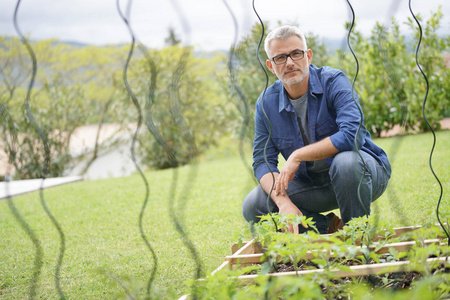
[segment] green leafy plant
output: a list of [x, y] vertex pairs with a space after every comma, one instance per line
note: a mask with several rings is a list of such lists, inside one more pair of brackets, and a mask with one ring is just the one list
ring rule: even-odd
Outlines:
[[[301, 217], [273, 215], [262, 216], [261, 221], [248, 229], [264, 251], [260, 265], [230, 272], [224, 271], [222, 275], [215, 275], [206, 279], [205, 285], [219, 285], [214, 281], [221, 276], [222, 281], [221, 290], [226, 292], [223, 299], [240, 299], [241, 292], [253, 299], [268, 297], [287, 299], [303, 298], [314, 299], [348, 297], [352, 294], [357, 299], [369, 297], [373, 299], [381, 299], [387, 295], [392, 295], [402, 300], [417, 292], [424, 299], [435, 299], [449, 294], [448, 282], [449, 278], [448, 270], [438, 261], [431, 263], [426, 261], [431, 257], [444, 257], [450, 255], [450, 251], [447, 246], [425, 243], [426, 240], [442, 236], [442, 229], [435, 225], [427, 225], [403, 235], [397, 236], [392, 226], [370, 217], [353, 218], [344, 229], [330, 235], [319, 235], [314, 229], [298, 235], [283, 231], [287, 223], [297, 225], [304, 222], [310, 226], [314, 226], [312, 220]], [[340, 278], [335, 274], [336, 270], [351, 272], [350, 266], [375, 263], [400, 261], [406, 259], [410, 261], [409, 268], [414, 270], [375, 275]], [[378, 251], [390, 243], [399, 242], [406, 239], [416, 241], [409, 250], [401, 251], [390, 248], [384, 252]], [[267, 274], [280, 272], [282, 266], [287, 264], [291, 265], [297, 276], [272, 277]], [[259, 275], [252, 284], [245, 284], [236, 278], [249, 271]], [[309, 274], [298, 277], [300, 268], [306, 270], [323, 269], [322, 272]], [[431, 295], [437, 298], [429, 298], [429, 289], [424, 287], [428, 284], [434, 287]], [[215, 292], [209, 289], [205, 299]], [[403, 292], [393, 294], [398, 288]]]

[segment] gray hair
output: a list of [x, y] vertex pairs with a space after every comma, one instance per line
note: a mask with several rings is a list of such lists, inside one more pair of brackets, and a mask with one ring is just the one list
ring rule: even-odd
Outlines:
[[279, 39], [284, 40], [288, 38], [293, 35], [295, 35], [299, 37], [302, 41], [306, 49], [303, 50], [307, 50], [307, 46], [306, 39], [304, 34], [298, 27], [289, 25], [284, 25], [273, 30], [269, 33], [265, 39], [264, 44], [264, 48], [267, 55], [270, 60], [271, 56], [270, 49], [270, 44], [272, 40]]

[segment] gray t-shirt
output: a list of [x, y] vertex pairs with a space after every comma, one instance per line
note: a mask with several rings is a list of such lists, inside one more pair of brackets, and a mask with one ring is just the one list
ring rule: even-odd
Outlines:
[[[299, 125], [303, 140], [305, 146], [311, 144], [312, 142], [311, 134], [309, 129], [307, 108], [308, 106], [308, 92], [304, 94], [304, 95], [297, 99], [289, 99], [289, 100], [293, 107], [296, 113]], [[318, 173], [327, 171], [329, 169], [329, 165], [323, 160], [316, 161], [306, 162], [306, 167], [308, 172]]]

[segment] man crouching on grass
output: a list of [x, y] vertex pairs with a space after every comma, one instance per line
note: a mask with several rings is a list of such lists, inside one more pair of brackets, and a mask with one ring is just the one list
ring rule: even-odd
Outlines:
[[[253, 156], [253, 167], [255, 175], [260, 184], [248, 194], [243, 203], [243, 215], [248, 222], [259, 222], [259, 217], [268, 213], [267, 196], [274, 185], [269, 206], [270, 211], [288, 215], [302, 215], [312, 218], [321, 234], [334, 232], [355, 217], [359, 217], [370, 213], [371, 202], [380, 197], [385, 190], [391, 174], [391, 169], [386, 153], [372, 142], [370, 135], [363, 124], [359, 131], [355, 150], [355, 139], [361, 119], [359, 103], [357, 105], [352, 96], [352, 87], [347, 77], [342, 71], [328, 67], [318, 68], [311, 63], [313, 55], [312, 50], [308, 49], [304, 34], [296, 26], [283, 26], [271, 31], [265, 40], [265, 50], [268, 57], [266, 65], [279, 79], [257, 100], [255, 116], [255, 134]], [[307, 229], [300, 226], [288, 225], [288, 231], [295, 233], [304, 233]], [[285, 165], [278, 171], [278, 156], [280, 152], [286, 160]], [[271, 126], [272, 134], [266, 149], [266, 155], [270, 168], [265, 164], [264, 151]], [[342, 220], [333, 213], [320, 214], [339, 208]], [[262, 109], [263, 105], [271, 124], [265, 118]], [[275, 185], [270, 170], [275, 178]]]

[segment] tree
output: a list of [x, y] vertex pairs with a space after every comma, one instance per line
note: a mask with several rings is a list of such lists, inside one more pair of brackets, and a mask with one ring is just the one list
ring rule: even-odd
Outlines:
[[137, 56], [132, 63], [129, 76], [130, 84], [138, 99], [144, 115], [144, 127], [149, 130], [142, 130], [138, 140], [139, 144], [138, 154], [144, 164], [150, 167], [161, 169], [175, 167], [189, 163], [216, 142], [219, 137], [228, 130], [227, 124], [228, 120], [225, 97], [221, 92], [214, 75], [221, 72], [223, 57], [214, 56], [207, 59], [194, 56], [189, 47], [171, 46], [160, 50], [148, 50], [148, 57]]
[[[443, 119], [447, 110], [450, 97], [450, 75], [444, 61], [442, 54], [450, 49], [450, 35], [443, 38], [439, 37], [437, 33], [442, 17], [441, 6], [438, 11], [432, 14], [430, 18], [424, 23], [419, 15], [417, 15], [418, 20], [422, 23], [423, 31], [423, 38], [419, 48], [418, 59], [420, 65], [428, 79], [430, 87], [425, 108], [425, 112], [430, 125], [435, 129], [439, 129], [440, 125], [439, 121]], [[409, 66], [409, 71], [405, 74], [408, 76], [406, 80], [409, 114], [413, 115], [413, 124], [417, 125], [420, 131], [427, 131], [430, 130], [422, 115], [423, 100], [425, 99], [426, 89], [425, 81], [416, 64], [415, 59], [415, 53], [411, 53], [411, 62]], [[416, 23], [410, 17], [407, 23], [414, 36], [414, 41], [411, 41], [411, 48], [416, 49], [420, 34]]]
[[[99, 48], [95, 47], [77, 48], [51, 40], [40, 41], [30, 43], [37, 58], [37, 75], [30, 99], [30, 111], [47, 143], [50, 162], [48, 173], [43, 175], [44, 158], [47, 150], [42, 140], [31, 123], [25, 110], [25, 102], [31, 67], [31, 61], [20, 40], [16, 38], [2, 38], [0, 50], [1, 64], [0, 102], [9, 121], [2, 123], [2, 143], [6, 146], [5, 151], [15, 169], [14, 177], [20, 179], [38, 178], [43, 176], [52, 177], [61, 176], [73, 167], [74, 163], [82, 157], [98, 150], [98, 142], [94, 151], [90, 150], [72, 157], [69, 147], [71, 138], [76, 128], [88, 124], [102, 123], [106, 120], [115, 118], [114, 114], [120, 110], [112, 108], [120, 103], [118, 99], [125, 96], [119, 94], [116, 85], [120, 61], [117, 54], [124, 53], [124, 48]], [[11, 128], [14, 128], [17, 146], [15, 150], [9, 147], [12, 133]]]
[[[400, 33], [398, 23], [393, 19], [389, 30], [380, 24], [376, 24], [369, 39], [364, 39], [361, 33], [355, 30], [351, 36], [351, 43], [359, 61], [360, 69], [355, 85], [365, 116], [365, 124], [369, 131], [378, 137], [385, 131], [399, 125], [406, 130], [428, 130], [428, 126], [424, 121], [422, 114], [422, 106], [426, 91], [423, 77], [416, 65], [414, 50], [417, 44], [419, 36], [417, 25], [410, 19], [407, 24], [414, 34], [414, 39], [409, 42]], [[450, 77], [444, 62], [442, 55], [449, 47], [449, 36], [445, 39], [439, 38], [436, 33], [443, 15], [438, 9], [423, 26], [424, 35], [421, 44], [419, 55], [419, 61], [424, 71], [427, 75], [430, 86], [427, 103], [427, 113], [431, 124], [435, 129], [439, 129], [439, 122], [445, 115], [446, 106], [450, 93]], [[353, 55], [340, 53], [343, 58], [341, 68], [345, 70], [349, 77], [353, 79], [356, 69]]]
[[167, 38], [165, 40], [165, 44], [168, 46], [173, 46], [177, 45], [181, 43], [181, 41], [177, 36], [173, 27], [169, 27], [169, 34]]

